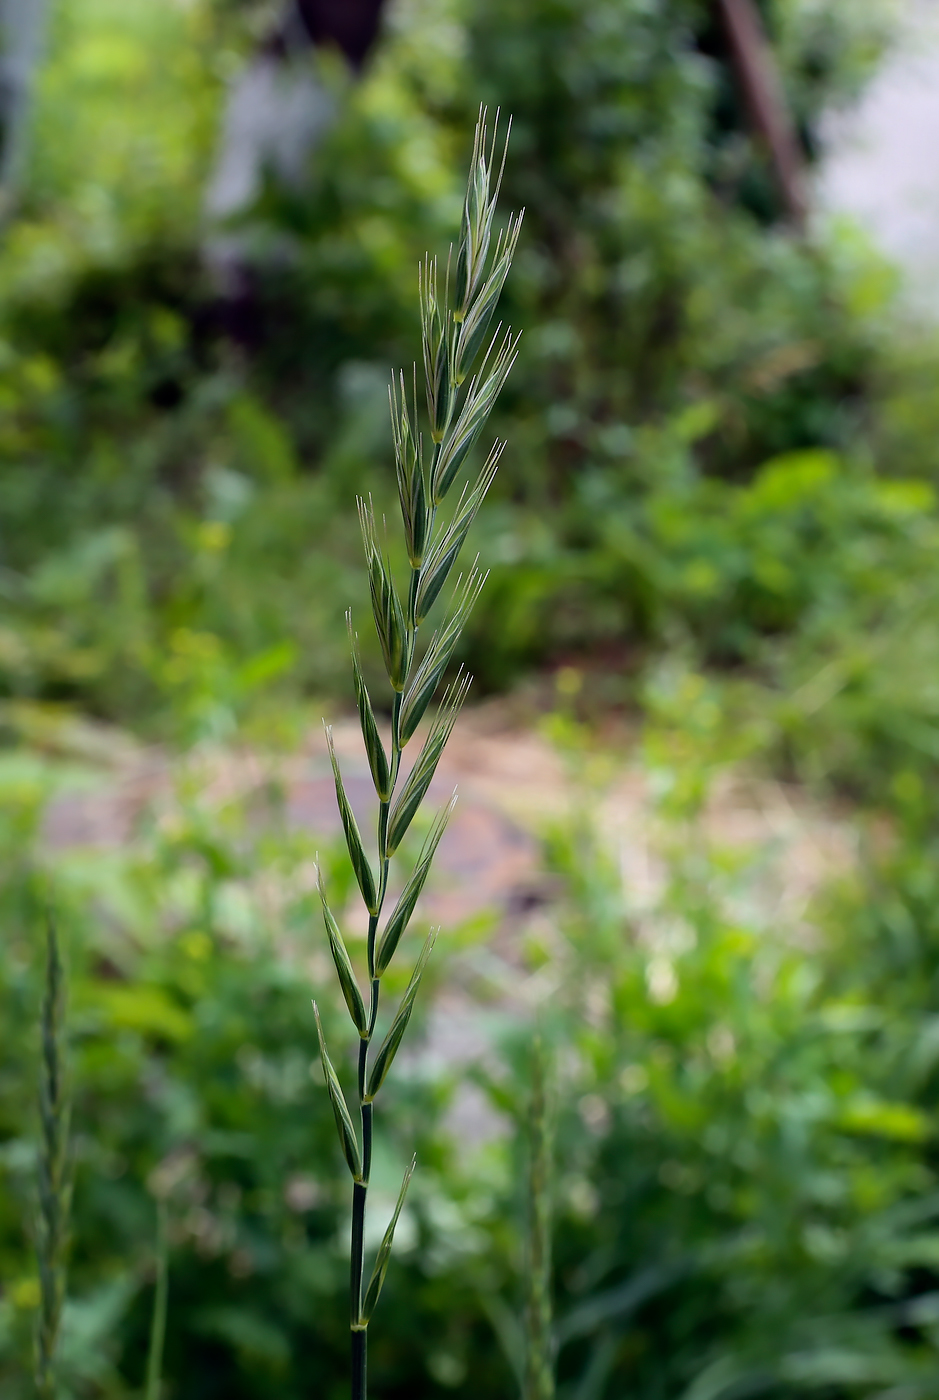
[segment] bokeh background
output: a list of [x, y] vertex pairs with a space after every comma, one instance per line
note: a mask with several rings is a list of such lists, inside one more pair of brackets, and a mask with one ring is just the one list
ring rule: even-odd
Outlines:
[[333, 716], [359, 802], [345, 610], [357, 617], [368, 675], [379, 680], [354, 503], [359, 492], [394, 510], [386, 382], [418, 351], [417, 261], [453, 241], [478, 105], [513, 115], [503, 206], [527, 211], [503, 312], [524, 341], [494, 429], [510, 443], [470, 546], [491, 572], [460, 657], [477, 678], [446, 774], [465, 794], [421, 917], [446, 923], [412, 1049], [396, 1063], [376, 1146], [377, 1235], [414, 1147], [420, 1162], [372, 1335], [372, 1385], [382, 1400], [516, 1397], [523, 1363], [534, 1028], [550, 1081], [556, 1362], [561, 1400], [934, 1400], [939, 1393], [939, 411], [934, 286], [939, 110], [929, 96], [930, 7], [806, 0], [0, 0], [0, 1391], [26, 1400], [38, 1287], [32, 1250], [43, 907], [52, 900], [68, 947], [75, 1190], [62, 1400], [127, 1400], [141, 1394], [153, 1287], [156, 1199], [168, 1202], [170, 1294], [165, 1400], [340, 1400], [346, 1393], [347, 1183], [318, 1069], [309, 997], [320, 1000], [332, 1044], [345, 1034], [318, 915], [312, 862], [318, 851], [357, 946], [352, 883], [331, 810], [319, 716]]

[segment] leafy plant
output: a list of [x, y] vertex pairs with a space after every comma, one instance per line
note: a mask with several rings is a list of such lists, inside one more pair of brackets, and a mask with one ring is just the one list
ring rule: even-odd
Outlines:
[[327, 735], [339, 809], [353, 871], [368, 914], [367, 959], [369, 994], [366, 1004], [322, 881], [320, 891], [330, 948], [346, 1005], [359, 1037], [357, 1076], [358, 1129], [329, 1055], [315, 1003], [322, 1065], [343, 1151], [353, 1182], [350, 1290], [353, 1400], [365, 1400], [367, 1389], [367, 1329], [386, 1275], [395, 1230], [415, 1164], [406, 1171], [392, 1219], [381, 1243], [368, 1285], [364, 1287], [365, 1222], [372, 1149], [374, 1103], [403, 1039], [435, 937], [429, 933], [389, 1029], [371, 1060], [382, 982], [411, 919], [456, 797], [438, 813], [405, 886], [379, 932], [388, 889], [391, 860], [425, 797], [469, 687], [469, 678], [460, 672], [446, 688], [412, 769], [401, 782], [401, 758], [444, 678], [464, 626], [485, 580], [475, 564], [455, 581], [450, 604], [421, 655], [417, 649], [418, 632], [447, 585], [471, 525], [494, 478], [503, 444], [495, 442], [473, 484], [465, 483], [451, 517], [438, 519], [441, 507], [483, 429], [515, 360], [519, 336], [491, 325], [518, 240], [522, 214], [511, 216], [492, 244], [493, 223], [502, 170], [494, 180], [496, 131], [490, 143], [484, 111], [477, 124], [452, 290], [450, 259], [441, 285], [436, 261], [426, 257], [419, 278], [424, 378], [430, 445], [427, 452], [419, 425], [415, 365], [413, 398], [409, 401], [403, 373], [389, 391], [399, 501], [410, 573], [405, 594], [398, 588], [371, 501], [358, 499], [374, 621], [392, 694], [390, 753], [381, 735], [352, 634], [353, 675], [364, 743], [378, 803], [378, 873], [369, 859], [343, 783], [330, 728]]

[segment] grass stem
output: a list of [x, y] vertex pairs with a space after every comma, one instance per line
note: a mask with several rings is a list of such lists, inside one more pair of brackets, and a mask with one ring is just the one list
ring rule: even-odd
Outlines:
[[40, 1123], [41, 1137], [38, 1167], [39, 1205], [36, 1236], [40, 1289], [40, 1305], [36, 1333], [35, 1383], [39, 1400], [55, 1400], [55, 1360], [65, 1294], [65, 1260], [68, 1238], [71, 1194], [69, 1174], [69, 1130], [70, 1108], [66, 1078], [65, 1026], [66, 982], [54, 918], [47, 915], [45, 984], [41, 1013]]
[[548, 1053], [540, 1033], [533, 1043], [531, 1058], [531, 1099], [529, 1124], [530, 1144], [529, 1168], [528, 1291], [526, 1324], [527, 1346], [524, 1400], [555, 1400], [553, 1325], [551, 1286], [552, 1221], [551, 1182], [552, 1137]]
[[352, 1377], [351, 1400], [367, 1400], [367, 1332], [366, 1328], [352, 1331]]
[[159, 1199], [157, 1206], [156, 1265], [154, 1298], [147, 1365], [145, 1400], [160, 1400], [163, 1360], [168, 1302], [168, 1263], [167, 1208], [165, 1201]]

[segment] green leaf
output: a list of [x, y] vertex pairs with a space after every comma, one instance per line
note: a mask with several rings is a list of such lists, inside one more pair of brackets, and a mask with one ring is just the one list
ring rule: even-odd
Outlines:
[[354, 1025], [362, 1039], [368, 1036], [368, 1016], [349, 956], [337, 924], [328, 906], [321, 870], [317, 866], [317, 884], [322, 903], [324, 918], [329, 940], [331, 951], [344, 998]]
[[102, 1018], [107, 1033], [129, 1030], [145, 1035], [156, 1036], [172, 1042], [183, 1042], [192, 1036], [194, 1028], [193, 1017], [159, 987], [142, 984], [126, 984], [101, 983], [94, 986], [91, 1007], [92, 1013]]
[[366, 856], [357, 824], [345, 792], [335, 750], [331, 727], [326, 725], [326, 736], [335, 783], [337, 800], [351, 862], [365, 904], [370, 914], [378, 914], [377, 891], [371, 867]]
[[390, 1068], [399, 1047], [411, 1015], [416, 994], [427, 962], [436, 940], [437, 930], [432, 930], [424, 944], [413, 974], [393, 1022], [376, 1056], [369, 1073], [367, 1091], [363, 1102], [371, 1102], [379, 1090]]
[[351, 624], [351, 613], [346, 613], [351, 643], [355, 689], [362, 733], [374, 786], [380, 800], [387, 801], [391, 792], [390, 770], [362, 672], [356, 641]]
[[333, 1110], [341, 1145], [348, 1165], [354, 1181], [360, 1182], [362, 1178], [362, 1162], [357, 1137], [338, 1077], [328, 1056], [318, 1009], [314, 1000], [313, 1005], [321, 1056], [327, 1089]]
[[378, 946], [375, 969], [375, 975], [380, 978], [390, 964], [401, 937], [411, 917], [422, 890], [436, 850], [454, 808], [456, 799], [455, 793], [448, 803], [438, 815], [421, 851], [420, 855], [409, 880], [386, 924]]
[[405, 1174], [391, 1221], [380, 1245], [363, 1304], [362, 1317], [365, 1324], [369, 1322], [378, 1299], [386, 1274], [393, 1244], [395, 1230], [406, 1196], [410, 1181], [416, 1166], [416, 1155]]
[[932, 1134], [932, 1124], [929, 1116], [910, 1104], [883, 1100], [871, 1095], [859, 1095], [843, 1106], [835, 1118], [837, 1126], [847, 1132], [870, 1135], [898, 1142], [914, 1143], [927, 1141]]

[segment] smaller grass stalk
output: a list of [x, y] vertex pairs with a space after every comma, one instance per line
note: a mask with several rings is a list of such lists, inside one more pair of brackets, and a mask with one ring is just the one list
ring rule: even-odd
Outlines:
[[163, 1199], [157, 1201], [157, 1219], [154, 1296], [146, 1374], [145, 1400], [160, 1400], [162, 1385], [162, 1370], [168, 1302], [168, 1251], [167, 1206]]
[[553, 1144], [550, 1059], [543, 1039], [539, 1033], [533, 1044], [531, 1055], [531, 1095], [529, 1121], [529, 1161], [526, 1338], [526, 1363], [524, 1400], [555, 1400], [555, 1384], [552, 1293], [552, 1166]]
[[[393, 1215], [366, 1287], [364, 1245], [375, 1102], [405, 1034], [436, 933], [429, 935], [386, 1033], [375, 1051], [382, 983], [408, 927], [454, 804], [451, 800], [438, 815], [392, 912], [385, 912], [391, 860], [426, 797], [442, 753], [467, 694], [470, 679], [459, 673], [442, 694], [419, 753], [406, 776], [401, 775], [403, 755], [443, 684], [466, 623], [486, 578], [475, 565], [451, 582], [469, 530], [495, 476], [502, 445], [497, 442], [477, 475], [464, 480], [455, 509], [446, 510], [447, 496], [464, 471], [517, 355], [518, 337], [491, 324], [519, 237], [522, 215], [513, 215], [492, 242], [492, 230], [508, 133], [495, 179], [496, 133], [489, 137], [484, 110], [476, 129], [458, 253], [442, 272], [429, 256], [418, 270], [427, 433], [420, 427], [416, 365], [409, 394], [403, 373], [394, 378], [389, 391], [396, 478], [408, 567], [406, 578], [394, 577], [383, 533], [370, 501], [358, 501], [373, 617], [390, 690], [391, 735], [388, 749], [381, 736], [350, 623], [354, 687], [365, 748], [377, 800], [376, 858], [369, 856], [346, 793], [330, 730], [327, 739], [346, 844], [368, 921], [364, 996], [322, 880], [320, 891], [328, 941], [344, 999], [358, 1038], [356, 1105], [351, 1110], [329, 1054], [318, 1012], [316, 1018], [326, 1086], [353, 1186], [350, 1270], [351, 1400], [367, 1400], [367, 1331], [388, 1267], [395, 1229], [415, 1165], [407, 1169]], [[436, 603], [449, 592], [450, 600], [424, 646], [418, 647], [418, 635]]]
[[39, 1102], [41, 1136], [38, 1163], [38, 1212], [36, 1224], [36, 1242], [40, 1290], [40, 1302], [35, 1341], [35, 1381], [38, 1400], [54, 1400], [56, 1388], [56, 1356], [66, 1284], [66, 1255], [68, 1242], [71, 1196], [69, 1149], [70, 1104], [67, 1076], [66, 1037], [66, 980], [54, 918], [47, 915], [45, 981], [41, 1012], [41, 1061]]

